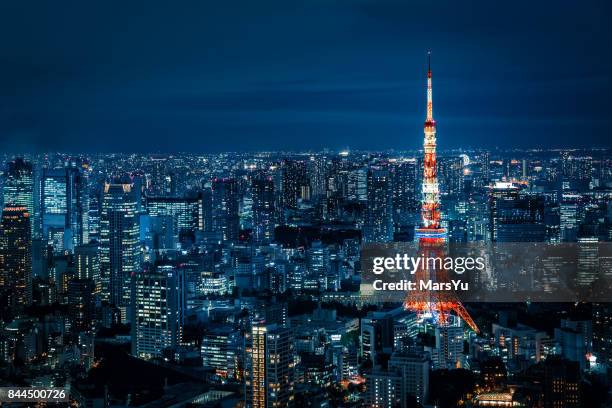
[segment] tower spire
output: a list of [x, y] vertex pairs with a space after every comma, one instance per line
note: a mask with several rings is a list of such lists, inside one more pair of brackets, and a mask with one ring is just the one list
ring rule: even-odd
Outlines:
[[428, 53], [428, 61], [427, 84], [427, 113], [426, 122], [434, 123], [433, 116], [433, 111], [432, 88], [432, 82], [431, 59], [431, 50]]

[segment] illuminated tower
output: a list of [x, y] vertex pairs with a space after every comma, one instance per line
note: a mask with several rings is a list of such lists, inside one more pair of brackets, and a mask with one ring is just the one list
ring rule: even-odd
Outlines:
[[[439, 189], [437, 174], [436, 141], [436, 123], [433, 117], [432, 82], [432, 74], [430, 64], [430, 54], [428, 55], [427, 94], [427, 114], [424, 126], [424, 155], [422, 193], [421, 226], [415, 230], [419, 245], [419, 253], [424, 259], [444, 257], [446, 238], [446, 230], [440, 226], [440, 212]], [[413, 291], [405, 302], [404, 307], [420, 314], [432, 314], [439, 326], [448, 326], [451, 312], [463, 319], [473, 330], [478, 331], [477, 327], [461, 303], [452, 292]], [[425, 266], [415, 273], [416, 281], [429, 281], [444, 282], [448, 281], [447, 272], [444, 268], [438, 268]]]

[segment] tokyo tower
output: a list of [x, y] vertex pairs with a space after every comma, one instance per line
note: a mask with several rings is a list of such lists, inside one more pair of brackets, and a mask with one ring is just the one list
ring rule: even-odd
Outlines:
[[[432, 82], [431, 58], [428, 52], [427, 97], [427, 114], [424, 126], [424, 156], [422, 193], [421, 226], [414, 231], [418, 241], [419, 254], [424, 260], [443, 258], [446, 251], [446, 230], [440, 226], [440, 211], [439, 188], [437, 177], [436, 138], [436, 123], [433, 117]], [[423, 290], [421, 291], [412, 291], [404, 303], [405, 308], [416, 312], [420, 315], [431, 314], [438, 325], [443, 326], [448, 324], [451, 311], [462, 319], [475, 331], [479, 331], [475, 323], [453, 291], [433, 291]], [[441, 283], [448, 281], [447, 271], [443, 268], [436, 268], [436, 262], [431, 265], [427, 263], [416, 271], [415, 278], [417, 282], [430, 280]]]

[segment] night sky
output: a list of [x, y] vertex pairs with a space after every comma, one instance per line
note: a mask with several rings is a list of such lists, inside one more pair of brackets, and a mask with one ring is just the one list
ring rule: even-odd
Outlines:
[[315, 0], [299, 1], [221, 1], [41, 1], [5, 1], [0, 4], [0, 129], [1, 151], [140, 152], [212, 152], [245, 150], [396, 149], [415, 149], [421, 145], [425, 106], [426, 52], [431, 48], [434, 83], [434, 108], [440, 148], [612, 146], [612, 8], [609, 1], [459, 1]]

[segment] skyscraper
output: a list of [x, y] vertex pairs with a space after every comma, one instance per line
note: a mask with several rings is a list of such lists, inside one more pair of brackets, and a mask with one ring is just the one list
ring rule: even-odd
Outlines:
[[273, 241], [275, 224], [274, 219], [274, 204], [275, 200], [274, 193], [274, 184], [271, 177], [253, 178], [252, 185], [252, 190], [253, 204], [252, 208], [253, 216], [253, 240], [258, 243]]
[[234, 241], [238, 239], [240, 225], [238, 187], [235, 179], [231, 178], [215, 178], [212, 182], [212, 230], [218, 232], [222, 233], [223, 240]]
[[89, 208], [89, 195], [87, 189], [87, 179], [80, 169], [72, 164], [63, 168], [43, 169], [40, 181], [40, 188], [41, 226], [42, 236], [45, 241], [52, 242], [56, 241], [56, 252], [60, 253], [65, 250], [73, 251], [74, 246], [89, 242], [88, 214]]
[[89, 279], [83, 279], [75, 278], [68, 281], [68, 314], [71, 326], [71, 330], [79, 332], [92, 330], [93, 326], [94, 309], [93, 296], [95, 288], [93, 280]]
[[282, 190], [283, 204], [285, 208], [293, 209], [297, 208], [298, 200], [309, 198], [310, 194], [310, 181], [307, 175], [307, 167], [305, 161], [287, 160], [282, 163]]
[[134, 274], [132, 280], [132, 354], [141, 358], [150, 358], [162, 356], [164, 349], [176, 346], [181, 340], [182, 293], [181, 282], [178, 270], [171, 268], [162, 268], [154, 273], [139, 272]]
[[372, 168], [368, 171], [367, 186], [367, 206], [364, 225], [364, 240], [367, 242], [388, 242], [393, 240], [393, 212], [392, 189], [392, 184], [389, 172], [387, 170], [378, 168]]
[[74, 250], [75, 278], [80, 279], [88, 279], [92, 281], [94, 285], [94, 293], [100, 293], [102, 289], [102, 285], [100, 271], [100, 263], [97, 243], [93, 243], [91, 244], [76, 246]]
[[181, 233], [190, 232], [194, 232], [197, 230], [203, 230], [204, 226], [203, 219], [203, 197], [201, 194], [193, 197], [147, 197], [146, 202], [147, 212], [152, 216], [168, 216], [172, 217], [174, 234], [177, 242]]
[[[34, 175], [32, 163], [24, 161], [22, 158], [18, 158], [8, 163], [5, 182], [3, 190], [4, 206], [9, 205], [25, 207], [31, 217], [34, 213]], [[30, 228], [33, 236], [35, 236], [35, 223], [30, 220]]]
[[254, 322], [251, 330], [246, 339], [245, 404], [246, 408], [290, 407], [294, 405], [294, 348], [290, 329], [274, 324], [267, 324], [263, 322]]
[[404, 159], [393, 164], [393, 208], [394, 222], [399, 225], [407, 225], [414, 221], [411, 217], [415, 210], [418, 200], [417, 201], [416, 187], [417, 183], [416, 179], [417, 175], [417, 161], [413, 159]]
[[32, 302], [32, 286], [31, 229], [30, 214], [26, 207], [6, 205], [2, 214], [0, 237], [0, 283], [5, 290], [9, 306], [17, 308], [28, 305]]
[[546, 239], [546, 226], [544, 220], [544, 213], [545, 207], [543, 198], [538, 196], [521, 194], [513, 187], [502, 186], [492, 188], [490, 195], [490, 234], [492, 242], [544, 242]]
[[449, 320], [448, 324], [439, 326], [435, 328], [436, 351], [436, 355], [434, 355], [435, 367], [443, 369], [452, 369], [462, 365], [463, 355], [463, 329], [460, 320], [453, 316]]
[[130, 275], [138, 271], [140, 262], [139, 233], [139, 228], [136, 210], [136, 199], [131, 184], [112, 184], [108, 183], [104, 185], [100, 222], [100, 263], [103, 299], [107, 300], [112, 304], [122, 308], [126, 318], [125, 309], [130, 303]]

